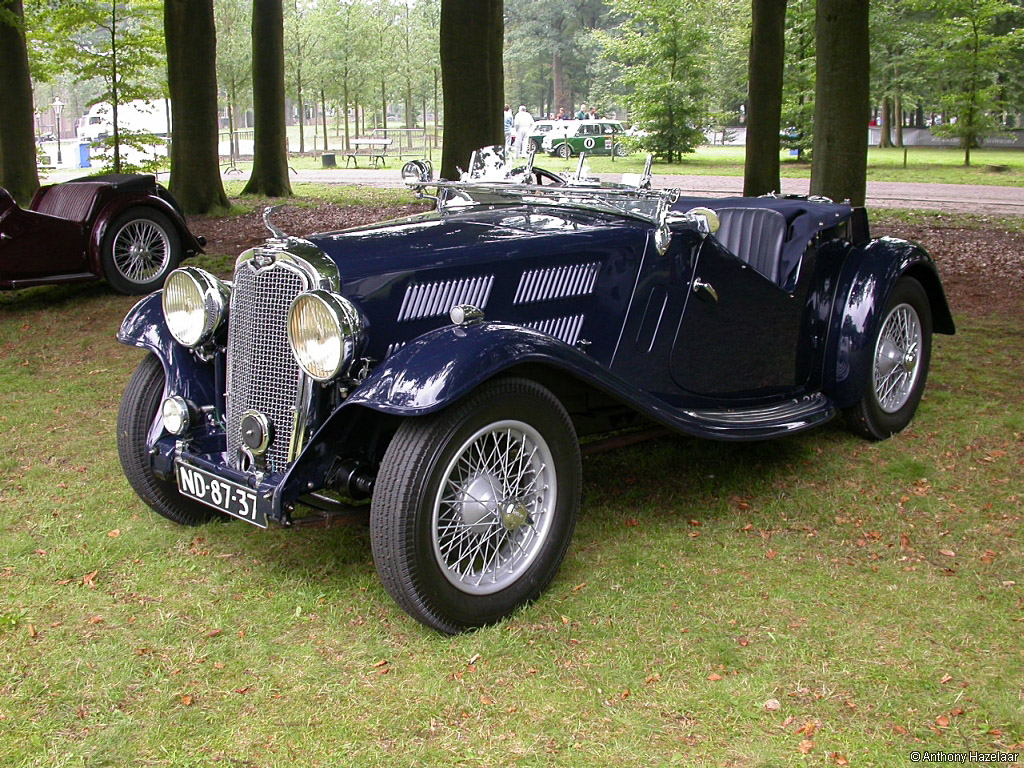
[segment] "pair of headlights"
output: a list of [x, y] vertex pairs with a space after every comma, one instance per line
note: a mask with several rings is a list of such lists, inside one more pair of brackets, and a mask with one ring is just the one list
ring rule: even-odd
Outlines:
[[[292, 303], [287, 320], [287, 336], [291, 350], [299, 366], [314, 380], [327, 381], [350, 372], [364, 338], [363, 321], [358, 311], [346, 298], [327, 291], [318, 289], [300, 294]], [[230, 292], [228, 286], [206, 271], [192, 267], [184, 267], [174, 271], [167, 277], [162, 297], [164, 316], [169, 332], [181, 344], [190, 348], [197, 348], [211, 341], [226, 322]]]

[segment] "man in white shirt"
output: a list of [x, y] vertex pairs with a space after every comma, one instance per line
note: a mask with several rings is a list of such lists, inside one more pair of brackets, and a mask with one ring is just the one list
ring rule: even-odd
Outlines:
[[516, 157], [524, 157], [528, 152], [529, 147], [524, 147], [534, 123], [533, 117], [524, 105], [521, 105], [513, 121], [513, 129], [516, 137], [515, 146]]

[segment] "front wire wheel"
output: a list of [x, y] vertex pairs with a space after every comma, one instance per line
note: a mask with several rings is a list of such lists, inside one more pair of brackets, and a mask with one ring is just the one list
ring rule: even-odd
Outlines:
[[385, 454], [371, 505], [371, 538], [375, 564], [385, 588], [405, 611], [429, 627], [452, 634], [498, 621], [539, 596], [556, 573], [570, 541], [579, 504], [581, 469], [578, 439], [562, 404], [547, 390], [531, 380], [508, 378], [486, 384], [465, 400], [433, 416], [404, 421]]
[[885, 439], [905, 428], [913, 418], [923, 393], [930, 362], [932, 323], [930, 305], [924, 288], [915, 278], [904, 277], [895, 285], [876, 336], [871, 361], [872, 366], [866, 391], [859, 402], [846, 412], [847, 421], [852, 431], [874, 440]]
[[163, 427], [159, 415], [159, 409], [164, 393], [165, 375], [162, 362], [151, 352], [141, 362], [130, 379], [120, 405], [117, 422], [117, 444], [120, 461], [127, 480], [139, 497], [157, 513], [178, 524], [190, 526], [201, 525], [221, 515], [214, 509], [179, 494], [174, 479], [162, 479], [154, 474], [148, 449], [150, 432], [162, 433]]
[[558, 156], [564, 159], [569, 159], [573, 154], [571, 146], [566, 142], [558, 146], [557, 151]]

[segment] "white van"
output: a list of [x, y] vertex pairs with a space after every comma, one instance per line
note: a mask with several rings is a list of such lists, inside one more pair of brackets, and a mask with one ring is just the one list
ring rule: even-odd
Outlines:
[[[166, 136], [168, 132], [168, 102], [164, 100], [154, 101], [137, 100], [118, 105], [118, 123], [121, 130], [137, 131], [151, 133], [158, 136]], [[105, 101], [93, 105], [77, 123], [76, 134], [80, 141], [91, 142], [109, 137], [113, 132], [112, 116], [113, 112], [111, 105]]]

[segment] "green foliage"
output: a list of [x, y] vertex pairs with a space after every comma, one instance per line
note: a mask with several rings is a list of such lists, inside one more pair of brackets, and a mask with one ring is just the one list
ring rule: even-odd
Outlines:
[[934, 129], [937, 135], [957, 138], [965, 152], [965, 165], [970, 165], [970, 150], [978, 145], [980, 140], [998, 131], [1000, 124], [997, 112], [1006, 106], [1000, 102], [1001, 90], [999, 76], [1012, 52], [1019, 50], [1024, 41], [1024, 33], [1016, 27], [1007, 32], [1001, 23], [1008, 18], [1018, 22], [1023, 18], [1020, 4], [1009, 0], [928, 0], [927, 6], [937, 14], [932, 26], [942, 54], [942, 65], [933, 69], [933, 77], [940, 83], [939, 104], [950, 120]]
[[657, 157], [673, 162], [680, 154], [689, 153], [702, 141], [709, 118], [709, 92], [702, 65], [702, 54], [709, 41], [704, 17], [707, 7], [698, 0], [612, 0], [612, 8], [623, 20], [613, 33], [599, 35], [605, 46], [604, 56], [618, 65], [621, 79], [626, 89], [623, 99], [635, 124], [650, 132], [639, 143]]
[[787, 4], [783, 99], [780, 130], [783, 136], [783, 147], [794, 149], [803, 154], [808, 154], [813, 144], [813, 120], [816, 64], [815, 29], [815, 3], [811, 0], [792, 0]]

